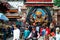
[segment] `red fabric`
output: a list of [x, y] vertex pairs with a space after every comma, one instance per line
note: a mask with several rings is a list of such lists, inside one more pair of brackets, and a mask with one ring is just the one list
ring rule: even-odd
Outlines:
[[47, 31], [46, 35], [49, 35], [50, 33], [50, 29], [48, 28], [46, 28], [46, 33]]
[[53, 36], [55, 36], [55, 33], [53, 32], [50, 34]]

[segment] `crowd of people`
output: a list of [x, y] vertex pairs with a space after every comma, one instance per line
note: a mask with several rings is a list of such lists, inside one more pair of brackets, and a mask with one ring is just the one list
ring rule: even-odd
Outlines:
[[[13, 23], [11, 22], [6, 23], [9, 24], [5, 27], [4, 23], [2, 26], [2, 31], [4, 35], [3, 36], [3, 40], [6, 40], [7, 35], [6, 34], [8, 33], [8, 36], [12, 36], [11, 35], [13, 36], [13, 40], [20, 40], [22, 38], [25, 40], [31, 40], [29, 39], [36, 40], [60, 40], [60, 31], [59, 27], [55, 27], [56, 25], [55, 21], [54, 20], [50, 22], [50, 25], [48, 25], [49, 21], [48, 20], [48, 16], [44, 15], [46, 16], [42, 17], [42, 13], [40, 12], [36, 12], [36, 16], [35, 20], [31, 14], [30, 17], [30, 22], [29, 24], [26, 20], [26, 16], [24, 12], [24, 16], [22, 16], [22, 20], [17, 21], [21, 24], [16, 24], [15, 20]], [[8, 32], [7, 32], [7, 31], [8, 31]]]
[[[36, 11], [36, 15], [34, 14], [36, 16], [30, 15], [30, 22], [28, 23], [28, 22], [26, 22], [26, 17], [22, 16], [22, 18], [25, 18], [22, 20], [22, 25], [20, 25], [20, 28], [19, 28], [19, 26], [15, 26], [20, 29], [20, 32], [19, 33], [21, 33], [22, 32], [22, 34], [20, 35], [21, 36], [23, 37], [24, 40], [29, 40], [29, 39], [32, 39], [32, 40], [60, 40], [60, 35], [59, 35], [60, 34], [60, 31], [58, 27], [56, 27], [56, 23], [55, 20], [53, 20], [50, 22], [50, 24], [48, 24], [49, 23], [49, 21], [48, 21], [48, 15], [42, 16], [42, 13], [38, 11]], [[16, 37], [16, 40], [18, 40], [19, 39], [19, 36], [18, 36], [18, 39], [17, 36], [15, 36]], [[18, 32], [15, 33], [17, 35], [16, 33], [18, 33]], [[19, 31], [18, 29], [17, 31]], [[14, 36], [13, 36], [14, 37]], [[58, 37], [59, 37], [59, 38]]]
[[[8, 23], [9, 24], [9, 26], [7, 24], [5, 28], [5, 24], [3, 24], [3, 26], [2, 26], [2, 32], [5, 34], [3, 35], [3, 39], [6, 40], [6, 38], [8, 36], [8, 37], [10, 36], [13, 35], [13, 40], [19, 40], [22, 37], [24, 40], [29, 40], [29, 39], [32, 39], [32, 40], [40, 40], [41, 39], [41, 40], [60, 40], [60, 29], [54, 26], [54, 23], [52, 22], [50, 23], [50, 26], [47, 25], [42, 25], [41, 27], [40, 25], [37, 25], [34, 23], [33, 24], [30, 24], [25, 21], [23, 22], [22, 25], [16, 25], [16, 23], [14, 21], [13, 24], [11, 25], [11, 22]], [[8, 32], [7, 32], [8, 31]], [[8, 33], [8, 34], [7, 33]], [[22, 33], [22, 34], [21, 33]], [[7, 35], [6, 34], [7, 34]]]
[[[55, 27], [52, 27], [52, 28], [48, 27], [47, 25], [44, 25], [44, 26], [38, 26], [34, 24], [29, 25], [29, 24], [25, 24], [25, 27], [22, 27], [22, 28], [24, 28], [22, 29], [23, 30], [23, 32], [21, 31], [21, 27], [19, 28], [18, 26], [16, 26], [16, 24], [13, 25], [14, 28], [14, 30], [13, 30], [13, 40], [19, 40], [21, 36], [22, 35], [22, 37], [24, 40], [30, 40], [31, 38], [32, 40], [60, 40], [60, 30], [59, 27], [57, 27], [55, 28]], [[50, 24], [50, 26], [53, 26], [53, 24]], [[24, 30], [23, 29], [24, 29]], [[21, 33], [22, 33], [22, 34]], [[21, 34], [21, 35], [20, 34]]]

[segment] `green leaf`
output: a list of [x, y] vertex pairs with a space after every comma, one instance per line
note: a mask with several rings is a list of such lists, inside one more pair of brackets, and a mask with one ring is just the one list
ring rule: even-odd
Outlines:
[[54, 5], [60, 7], [60, 0], [54, 0]]

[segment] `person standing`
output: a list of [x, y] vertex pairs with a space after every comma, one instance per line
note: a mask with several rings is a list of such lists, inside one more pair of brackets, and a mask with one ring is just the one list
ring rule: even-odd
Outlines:
[[50, 33], [50, 27], [49, 29], [47, 25], [46, 28], [46, 35], [47, 37]]
[[32, 27], [31, 23], [28, 27], [28, 28], [31, 33], [32, 29]]
[[6, 40], [7, 34], [6, 36], [7, 27], [6, 29], [5, 24], [3, 24], [2, 27], [2, 31], [4, 35], [3, 36], [3, 40]]
[[32, 40], [38, 40], [39, 36], [40, 38], [39, 32], [37, 32], [35, 27], [32, 27], [32, 31], [28, 37], [28, 38], [32, 38]]
[[50, 27], [51, 31], [50, 29], [51, 32], [55, 32], [55, 30], [54, 23], [52, 22], [50, 23]]
[[28, 35], [29, 37], [30, 31], [28, 29], [28, 27], [26, 27], [24, 33], [24, 39], [27, 40]]
[[13, 36], [13, 40], [19, 40], [20, 35], [20, 31], [17, 27], [15, 23], [14, 25]]
[[41, 37], [39, 37], [43, 39], [41, 40], [45, 40], [45, 38], [46, 30], [43, 26], [40, 31], [40, 33]]
[[56, 29], [56, 40], [60, 40], [60, 30], [58, 26]]
[[36, 27], [36, 31], [39, 32], [39, 28], [41, 27], [37, 26]]

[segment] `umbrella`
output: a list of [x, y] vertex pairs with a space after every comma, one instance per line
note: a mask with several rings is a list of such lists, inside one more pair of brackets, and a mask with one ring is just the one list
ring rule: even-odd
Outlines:
[[9, 19], [2, 13], [0, 13], [0, 20], [8, 21]]

